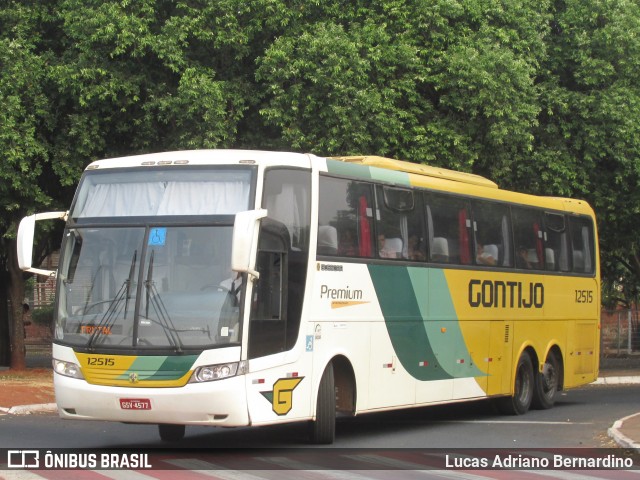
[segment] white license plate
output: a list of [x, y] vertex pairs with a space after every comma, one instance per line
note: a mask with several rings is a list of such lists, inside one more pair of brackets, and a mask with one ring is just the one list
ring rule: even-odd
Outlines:
[[120, 403], [121, 409], [128, 410], [151, 410], [151, 403], [149, 399], [120, 399]]

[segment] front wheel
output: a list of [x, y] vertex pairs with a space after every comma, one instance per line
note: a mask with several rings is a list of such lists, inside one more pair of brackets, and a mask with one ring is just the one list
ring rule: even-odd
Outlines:
[[532, 407], [538, 409], [549, 409], [554, 405], [557, 392], [560, 384], [561, 370], [560, 364], [555, 354], [550, 352], [543, 366], [542, 372], [535, 375], [534, 393], [532, 401]]
[[159, 424], [158, 427], [160, 437], [162, 441], [169, 442], [177, 442], [183, 439], [185, 435], [185, 425], [165, 424]]
[[335, 436], [336, 410], [335, 384], [333, 366], [331, 363], [326, 368], [321, 379], [318, 392], [316, 411], [316, 420], [311, 422], [311, 441], [315, 444], [330, 444], [334, 442]]
[[521, 415], [525, 413], [529, 410], [533, 398], [534, 390], [534, 379], [533, 364], [530, 355], [525, 350], [521, 355], [518, 361], [516, 371], [513, 396], [498, 399], [497, 404], [499, 409], [503, 414], [514, 415]]

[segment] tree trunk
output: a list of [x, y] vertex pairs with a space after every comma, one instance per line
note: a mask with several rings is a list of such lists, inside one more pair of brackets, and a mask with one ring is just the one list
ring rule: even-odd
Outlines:
[[12, 369], [21, 370], [26, 369], [25, 346], [24, 338], [25, 334], [22, 312], [22, 307], [25, 289], [24, 284], [23, 273], [18, 266], [15, 240], [8, 240], [7, 263], [9, 274], [9, 283], [8, 287], [10, 308], [9, 309], [11, 357], [10, 365]]
[[9, 280], [9, 275], [7, 270], [4, 266], [4, 262], [0, 262], [0, 285], [3, 285], [0, 288], [0, 366], [10, 366], [10, 360], [11, 356], [10, 351], [10, 336], [9, 321], [10, 323], [8, 290]]

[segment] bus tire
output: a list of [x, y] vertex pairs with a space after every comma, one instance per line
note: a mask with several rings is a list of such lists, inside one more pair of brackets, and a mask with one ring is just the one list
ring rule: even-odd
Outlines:
[[158, 427], [160, 437], [162, 441], [169, 442], [177, 442], [183, 439], [185, 435], [185, 425], [167, 424], [159, 424]]
[[557, 392], [559, 389], [561, 374], [561, 369], [559, 361], [554, 353], [550, 352], [543, 366], [543, 371], [535, 373], [534, 392], [532, 400], [532, 407], [536, 409], [549, 409], [554, 405]]
[[529, 352], [523, 351], [517, 363], [513, 396], [505, 397], [498, 399], [498, 408], [503, 414], [512, 415], [520, 415], [524, 414], [529, 410], [533, 397], [535, 388], [534, 385], [534, 378], [533, 365]]
[[315, 444], [330, 444], [334, 442], [335, 436], [336, 412], [335, 381], [334, 376], [333, 366], [330, 362], [325, 369], [320, 382], [317, 399], [316, 414], [316, 420], [311, 422], [311, 442]]

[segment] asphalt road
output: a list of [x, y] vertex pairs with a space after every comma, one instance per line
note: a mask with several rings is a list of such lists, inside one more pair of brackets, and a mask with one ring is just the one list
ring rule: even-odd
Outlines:
[[[337, 438], [333, 448], [494, 448], [498, 449], [525, 448], [617, 447], [607, 436], [607, 430], [618, 419], [639, 411], [640, 384], [619, 386], [590, 386], [562, 393], [555, 407], [549, 410], [531, 411], [524, 416], [512, 417], [499, 415], [487, 401], [413, 409], [340, 419], [337, 426]], [[116, 448], [133, 449], [167, 447], [159, 439], [156, 426], [98, 422], [64, 421], [53, 415], [0, 415], [0, 448]], [[292, 424], [271, 427], [227, 429], [202, 427], [188, 427], [186, 436], [182, 442], [168, 445], [173, 448], [221, 448], [308, 447], [306, 425]]]

